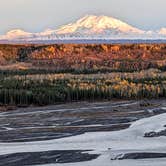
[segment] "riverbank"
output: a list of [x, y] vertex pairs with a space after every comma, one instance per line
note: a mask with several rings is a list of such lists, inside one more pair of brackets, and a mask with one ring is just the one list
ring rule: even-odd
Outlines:
[[146, 117], [148, 117], [163, 113], [166, 110], [158, 109], [165, 106], [165, 100], [160, 100], [138, 101], [132, 100], [130, 101], [116, 100], [108, 102], [80, 102], [64, 104], [48, 106], [40, 107], [36, 107], [18, 108], [18, 109], [0, 113], [0, 136], [1, 134], [0, 141], [3, 142], [18, 142], [37, 141], [53, 139], [57, 139], [70, 136], [82, 134], [88, 132], [114, 131], [124, 129], [129, 127], [132, 122], [140, 119]]

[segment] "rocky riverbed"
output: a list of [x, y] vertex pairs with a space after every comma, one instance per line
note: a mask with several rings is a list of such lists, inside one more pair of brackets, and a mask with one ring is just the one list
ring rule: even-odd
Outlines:
[[164, 121], [166, 110], [166, 104], [165, 100], [153, 100], [149, 101], [121, 101], [101, 102], [91, 103], [87, 102], [64, 104], [54, 106], [21, 108], [14, 110], [9, 110], [6, 112], [0, 112], [0, 165], [16, 166], [33, 165], [54, 165], [59, 163], [61, 165], [94, 165], [101, 165], [106, 166], [112, 164], [119, 166], [125, 164], [130, 159], [128, 164], [137, 163], [140, 158], [142, 160], [147, 159], [150, 161], [156, 158], [166, 159], [165, 155], [166, 151], [161, 144], [166, 142], [165, 135], [166, 134], [150, 135], [150, 133], [160, 133], [165, 130], [166, 121]]

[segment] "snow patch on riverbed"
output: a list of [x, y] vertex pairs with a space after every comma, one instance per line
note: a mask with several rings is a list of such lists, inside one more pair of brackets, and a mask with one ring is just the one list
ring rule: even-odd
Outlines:
[[[25, 152], [35, 152], [55, 150], [93, 150], [91, 153], [101, 154], [102, 155], [95, 160], [79, 163], [65, 164], [61, 165], [68, 166], [102, 166], [106, 166], [111, 164], [111, 166], [150, 166], [165, 166], [166, 159], [157, 159], [129, 160], [121, 160], [123, 161], [115, 160], [110, 160], [115, 158], [119, 155], [127, 153], [147, 152], [166, 153], [166, 137], [161, 136], [163, 137], [145, 138], [144, 135], [145, 133], [154, 131], [157, 132], [166, 129], [164, 126], [166, 125], [166, 113], [148, 118], [141, 119], [135, 122], [127, 129], [119, 131], [109, 132], [96, 132], [86, 133], [81, 135], [64, 138], [56, 140], [42, 141], [35, 142], [17, 143], [0, 143], [0, 155], [7, 154]], [[47, 164], [51, 166], [56, 164]]]

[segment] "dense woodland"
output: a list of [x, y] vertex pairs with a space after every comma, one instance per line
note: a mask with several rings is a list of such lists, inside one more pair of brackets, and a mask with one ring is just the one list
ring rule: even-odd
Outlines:
[[132, 99], [153, 98], [166, 97], [166, 72], [162, 72], [158, 70], [149, 70], [147, 71], [138, 72], [130, 73], [118, 73], [92, 74], [40, 74], [14, 75], [9, 75], [5, 73], [1, 73], [0, 82], [0, 103], [3, 105], [7, 104], [14, 105], [22, 106], [35, 105], [41, 105], [54, 104], [62, 102], [67, 102], [89, 100], [89, 101], [104, 100], [109, 100], [117, 98], [120, 99]]
[[93, 101], [96, 100], [110, 100], [115, 98], [122, 99], [130, 99], [153, 98], [166, 97], [166, 44], [86, 44], [65, 44], [43, 45], [26, 45], [0, 45], [0, 105], [16, 105], [20, 106], [55, 104], [61, 102], [67, 102], [87, 100]]

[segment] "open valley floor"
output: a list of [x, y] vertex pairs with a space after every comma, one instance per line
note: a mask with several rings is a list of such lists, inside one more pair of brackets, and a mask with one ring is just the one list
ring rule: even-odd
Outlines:
[[166, 134], [166, 104], [165, 100], [128, 101], [114, 100], [116, 101], [104, 102], [95, 102], [91, 103], [87, 102], [81, 102], [42, 107], [19, 108], [19, 109], [0, 113], [0, 161], [0, 166], [8, 165], [9, 166], [20, 166], [35, 165], [50, 166], [54, 165], [75, 166], [91, 166], [95, 165], [104, 166], [111, 165], [116, 166], [123, 165], [128, 166], [132, 165], [137, 166], [158, 166], [156, 165], [164, 166], [166, 161], [166, 150], [165, 146], [166, 140], [165, 138]]

